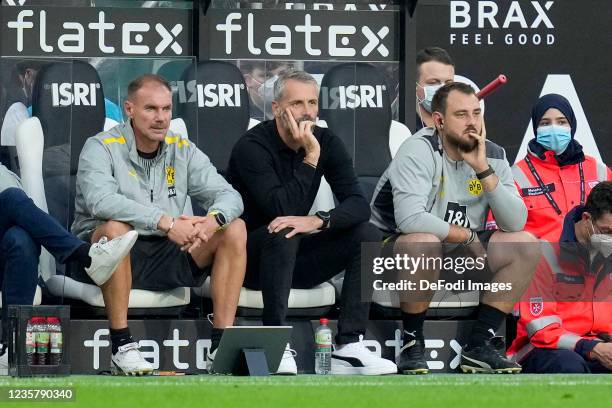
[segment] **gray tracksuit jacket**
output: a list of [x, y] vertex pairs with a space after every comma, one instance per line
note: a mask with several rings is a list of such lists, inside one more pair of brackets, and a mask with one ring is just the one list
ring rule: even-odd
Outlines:
[[424, 128], [404, 142], [389, 166], [378, 182], [371, 204], [372, 213], [371, 222], [385, 232], [406, 234], [415, 232], [430, 233], [443, 240], [448, 236], [451, 223], [478, 231], [485, 229], [488, 210], [492, 210], [499, 228], [505, 231], [514, 232], [522, 230], [526, 221], [527, 209], [516, 188], [504, 149], [490, 141], [486, 140], [486, 154], [489, 164], [495, 171], [500, 181], [492, 192], [484, 192], [473, 170], [467, 163], [450, 159], [443, 150], [438, 134], [431, 128]]
[[191, 196], [205, 211], [220, 211], [229, 222], [241, 215], [243, 208], [242, 198], [218, 172], [204, 153], [188, 140], [169, 131], [148, 177], [144, 169], [139, 164], [134, 134], [131, 125], [128, 121], [88, 139], [80, 155], [76, 185], [75, 214], [72, 230], [78, 237], [86, 239], [97, 226], [110, 219], [129, 223], [140, 235], [163, 235], [156, 227], [163, 214], [177, 217], [185, 213], [186, 199]]
[[22, 188], [20, 181], [17, 175], [16, 175], [5, 167], [4, 165], [0, 164], [0, 193], [6, 189], [13, 187]]

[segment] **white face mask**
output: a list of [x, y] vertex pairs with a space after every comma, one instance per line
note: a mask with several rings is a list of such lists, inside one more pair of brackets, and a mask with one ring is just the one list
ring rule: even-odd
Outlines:
[[607, 234], [595, 233], [594, 226], [591, 220], [591, 224], [593, 231], [593, 233], [590, 238], [591, 247], [596, 251], [602, 254], [604, 258], [608, 258], [612, 253], [612, 236]]
[[266, 80], [257, 88], [257, 92], [261, 97], [264, 101], [272, 103], [272, 101], [274, 98], [274, 84], [278, 78], [275, 74], [274, 76]]
[[438, 89], [439, 89], [445, 84], [441, 84], [429, 85], [423, 86], [417, 83], [417, 86], [423, 88], [424, 92], [424, 99], [420, 100], [417, 95], [417, 100], [421, 107], [427, 111], [428, 113], [432, 113], [432, 104], [433, 98]]
[[259, 87], [257, 91], [263, 102], [264, 107], [261, 107], [268, 119], [270, 119], [273, 117], [272, 108], [272, 102], [274, 98], [274, 85], [279, 76], [275, 75], [263, 82]]

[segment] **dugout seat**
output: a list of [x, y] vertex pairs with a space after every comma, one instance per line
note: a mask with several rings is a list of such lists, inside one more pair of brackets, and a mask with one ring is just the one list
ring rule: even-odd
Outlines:
[[178, 97], [178, 116], [184, 120], [188, 132], [191, 136], [191, 140], [208, 156], [220, 173], [224, 173], [228, 165], [232, 148], [241, 136], [251, 127], [259, 122], [249, 118], [249, 98], [242, 73], [236, 66], [230, 63], [221, 61], [203, 61], [190, 65], [184, 72], [181, 79], [184, 85], [185, 95]]
[[[78, 158], [86, 139], [115, 124], [105, 117], [103, 88], [98, 74], [92, 66], [81, 61], [51, 63], [39, 72], [33, 92], [33, 117], [22, 123], [17, 129], [16, 142], [24, 189], [39, 207], [57, 218], [61, 224], [69, 228], [73, 220]], [[51, 294], [58, 297], [81, 301], [90, 306], [104, 307], [100, 289], [96, 286], [77, 281], [58, 270], [52, 257], [45, 251], [41, 260], [41, 274]], [[165, 308], [186, 305], [190, 302], [189, 288], [177, 288], [170, 291], [158, 292], [131, 290], [129, 305], [133, 312], [135, 308]]]

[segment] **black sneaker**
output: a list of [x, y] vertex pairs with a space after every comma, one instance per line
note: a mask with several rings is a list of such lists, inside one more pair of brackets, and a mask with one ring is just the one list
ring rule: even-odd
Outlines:
[[489, 342], [482, 346], [475, 347], [470, 350], [464, 347], [462, 352], [460, 365], [461, 369], [464, 373], [502, 373], [515, 374], [520, 373], [522, 369], [520, 365], [506, 358], [503, 354], [504, 353]]
[[425, 357], [425, 348], [423, 339], [413, 339], [402, 347], [399, 354], [397, 367], [400, 374], [428, 374], [428, 366]]

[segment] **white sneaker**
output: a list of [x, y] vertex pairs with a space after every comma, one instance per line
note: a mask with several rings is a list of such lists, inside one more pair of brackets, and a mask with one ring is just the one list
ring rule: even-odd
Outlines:
[[296, 351], [290, 348], [290, 344], [288, 342], [284, 352], [280, 363], [275, 375], [297, 375], [297, 367], [296, 362], [294, 357], [297, 355]]
[[214, 373], [213, 369], [213, 365], [216, 354], [218, 348], [213, 352], [211, 354], [210, 349], [207, 350], [205, 367], [209, 374], [213, 374]]
[[362, 341], [358, 341], [344, 345], [332, 352], [331, 361], [331, 374], [350, 375], [373, 375], [396, 374], [397, 370], [396, 364], [389, 360], [378, 357], [366, 347]]
[[117, 352], [111, 356], [111, 373], [114, 375], [147, 375], [152, 373], [153, 369], [153, 365], [144, 359], [139, 350], [139, 346], [137, 342], [132, 342], [119, 347]]
[[94, 282], [99, 286], [103, 284], [109, 280], [119, 264], [129, 253], [137, 239], [138, 235], [137, 231], [129, 231], [129, 232], [112, 240], [108, 241], [107, 237], [102, 237], [98, 242], [93, 244], [88, 252], [91, 259], [91, 264], [89, 268], [84, 269]]
[[7, 376], [9, 367], [8, 362], [8, 349], [4, 349], [4, 353], [0, 356], [0, 376]]

